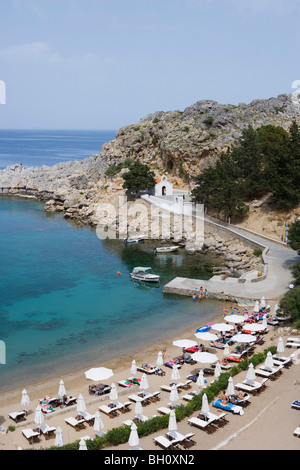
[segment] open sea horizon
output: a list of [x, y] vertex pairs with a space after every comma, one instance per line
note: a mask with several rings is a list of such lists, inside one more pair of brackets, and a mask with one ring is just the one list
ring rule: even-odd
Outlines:
[[[99, 364], [134, 352], [197, 324], [207, 323], [220, 312], [220, 302], [209, 300], [195, 302], [189, 298], [163, 294], [163, 285], [178, 276], [206, 279], [211, 277], [211, 268], [220, 261], [215, 255], [187, 255], [183, 249], [175, 253], [155, 255], [153, 251], [156, 242], [149, 240], [137, 245], [126, 246], [121, 240], [100, 240], [93, 229], [65, 219], [62, 214], [44, 212], [42, 203], [37, 200], [0, 196], [0, 315], [1, 321], [0, 338], [6, 344], [6, 364], [0, 364], [0, 393], [16, 388], [22, 389], [32, 383], [75, 371], [91, 364]], [[0, 130], [0, 167], [20, 163], [27, 166], [51, 165], [63, 161], [85, 158], [100, 152], [102, 144], [114, 138], [114, 131], [8, 131]], [[130, 274], [133, 266], [150, 266], [162, 277], [158, 287], [143, 285], [131, 281]]]

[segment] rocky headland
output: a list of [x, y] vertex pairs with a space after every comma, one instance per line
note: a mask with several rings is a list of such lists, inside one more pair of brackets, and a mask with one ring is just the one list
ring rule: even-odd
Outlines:
[[[255, 100], [248, 104], [224, 105], [212, 100], [199, 101], [182, 111], [160, 111], [142, 118], [138, 123], [129, 125], [119, 129], [114, 140], [103, 145], [99, 153], [83, 160], [62, 163], [49, 167], [28, 168], [19, 163], [8, 167], [0, 172], [0, 194], [37, 198], [45, 202], [45, 211], [61, 211], [65, 216], [95, 226], [102, 222], [97, 211], [99, 204], [118, 203], [118, 197], [124, 195], [122, 174], [127, 170], [120, 166], [128, 159], [148, 164], [158, 177], [165, 173], [176, 188], [190, 190], [194, 186], [192, 177], [199, 174], [202, 170], [216, 161], [224, 151], [231, 147], [240, 136], [243, 129], [251, 125], [255, 128], [270, 124], [288, 129], [294, 119], [300, 124], [300, 106], [295, 105], [291, 95], [282, 94], [275, 98]], [[232, 254], [240, 258], [228, 260], [230, 270], [234, 268], [233, 263], [243, 263], [248, 266], [250, 256], [248, 252], [248, 257]], [[112, 179], [106, 176], [106, 169], [119, 166], [120, 170]], [[260, 210], [263, 217], [269, 217], [268, 211], [264, 212], [256, 201], [251, 208], [255, 211]], [[207, 249], [216, 249], [224, 254], [225, 248], [219, 245], [210, 244]], [[212, 238], [210, 233], [207, 239]]]

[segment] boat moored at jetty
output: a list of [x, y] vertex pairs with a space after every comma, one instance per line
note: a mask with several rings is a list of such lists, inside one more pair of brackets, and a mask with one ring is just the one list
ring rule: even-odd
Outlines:
[[166, 247], [155, 247], [153, 251], [156, 253], [165, 253], [177, 251], [179, 248], [179, 246], [170, 246]]
[[155, 283], [159, 282], [160, 278], [160, 276], [152, 273], [152, 268], [150, 267], [135, 267], [131, 273], [130, 275], [132, 280], [148, 282]]

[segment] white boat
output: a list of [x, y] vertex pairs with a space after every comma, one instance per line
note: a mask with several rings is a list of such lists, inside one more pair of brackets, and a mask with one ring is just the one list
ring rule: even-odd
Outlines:
[[144, 237], [140, 236], [141, 237], [135, 236], [137, 237], [129, 237], [124, 239], [124, 243], [132, 244], [135, 243], [139, 243], [144, 241]]
[[151, 272], [148, 272], [152, 270], [151, 267], [135, 267], [130, 275], [132, 279], [137, 281], [154, 282], [159, 282], [161, 276], [157, 275], [156, 275]]
[[170, 246], [168, 247], [156, 247], [154, 250], [155, 252], [160, 253], [164, 253], [177, 251], [179, 248], [179, 246]]

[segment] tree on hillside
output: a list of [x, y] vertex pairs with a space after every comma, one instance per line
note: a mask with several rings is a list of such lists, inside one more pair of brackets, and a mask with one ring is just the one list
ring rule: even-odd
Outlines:
[[122, 188], [126, 189], [126, 194], [129, 195], [136, 194], [141, 191], [154, 187], [156, 183], [154, 177], [154, 172], [150, 170], [148, 166], [143, 164], [139, 162], [135, 162], [129, 167], [129, 171], [122, 176], [125, 181]]
[[296, 287], [288, 291], [281, 300], [279, 304], [279, 315], [284, 316], [290, 316], [292, 321], [295, 328], [300, 328], [300, 287]]
[[292, 248], [297, 251], [300, 256], [300, 219], [298, 220], [297, 220], [289, 226], [288, 233], [289, 244], [291, 247]]

